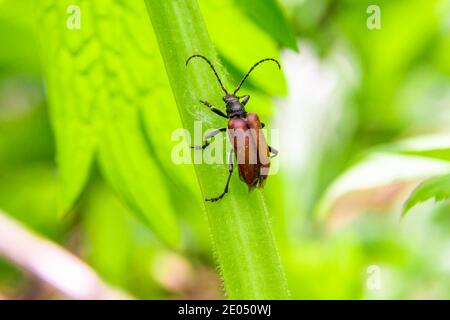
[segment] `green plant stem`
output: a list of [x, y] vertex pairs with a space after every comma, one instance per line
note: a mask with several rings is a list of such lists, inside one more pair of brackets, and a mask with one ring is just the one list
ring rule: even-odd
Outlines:
[[[213, 203], [206, 203], [206, 209], [217, 258], [228, 298], [233, 299], [288, 299], [289, 294], [284, 273], [276, 247], [262, 193], [258, 190], [249, 193], [245, 184], [239, 181], [235, 171], [230, 187], [230, 193], [221, 201]], [[153, 0], [146, 0], [148, 10], [180, 114], [184, 125], [193, 134], [195, 121], [202, 121], [204, 130], [226, 126], [226, 120], [217, 116], [199, 103], [200, 98], [206, 100], [220, 107], [222, 92], [209, 67], [202, 61], [193, 61], [187, 69], [184, 62], [191, 54], [200, 53], [210, 58], [227, 85], [226, 77], [218, 62], [198, 5], [196, 0], [173, 0], [169, 1]], [[205, 198], [218, 195], [222, 191], [228, 174], [227, 165], [210, 165], [203, 164], [195, 166], [202, 193]], [[230, 41], [230, 45], [239, 45], [239, 43]]]

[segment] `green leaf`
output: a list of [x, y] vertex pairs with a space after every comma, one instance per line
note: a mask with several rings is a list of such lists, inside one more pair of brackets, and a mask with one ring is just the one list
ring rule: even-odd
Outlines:
[[408, 155], [413, 155], [437, 159], [442, 160], [450, 161], [450, 134], [446, 133], [436, 134], [418, 137], [404, 140], [391, 145], [382, 147], [383, 148], [390, 151]]
[[395, 184], [402, 182], [409, 182], [448, 172], [450, 169], [450, 164], [441, 161], [414, 156], [403, 155], [384, 153], [373, 153], [364, 158], [363, 160], [351, 167], [333, 182], [324, 195], [319, 204], [317, 213], [319, 219], [327, 217], [334, 203], [343, 196], [351, 192], [358, 190], [369, 190], [373, 188]]
[[239, 8], [261, 29], [285, 47], [298, 51], [297, 42], [293, 31], [282, 9], [276, 0], [234, 0], [235, 5]]
[[426, 201], [433, 198], [436, 202], [439, 201], [446, 200], [450, 198], [450, 174], [446, 174], [448, 175], [444, 175], [431, 178], [425, 181], [416, 188], [411, 194], [407, 200], [404, 205], [403, 216], [407, 214], [409, 210], [419, 203]]
[[[235, 173], [230, 186], [231, 192], [219, 202], [205, 204], [216, 255], [228, 297], [232, 299], [284, 299], [289, 297], [286, 281], [273, 237], [266, 206], [260, 190], [248, 194], [247, 186], [241, 182]], [[176, 0], [170, 1], [146, 0], [148, 10], [160, 48], [178, 108], [185, 127], [192, 133], [195, 121], [202, 120], [207, 129], [223, 127], [226, 123], [199, 103], [198, 99], [206, 99], [215, 104], [220, 103], [222, 93], [208, 65], [199, 61], [193, 61], [187, 69], [184, 62], [192, 54], [201, 53], [211, 59], [218, 71], [224, 77], [224, 82], [228, 83], [222, 68], [219, 64], [196, 0]], [[228, 175], [227, 165], [210, 165], [203, 164], [195, 166], [204, 199], [213, 196], [221, 191]]]
[[450, 161], [450, 148], [445, 148], [447, 149], [437, 149], [429, 150], [411, 151], [407, 151], [403, 152], [404, 154], [415, 155], [442, 160]]
[[[174, 128], [179, 127], [180, 119], [174, 115], [165, 121], [166, 126], [160, 126], [163, 111], [170, 113], [170, 108], [176, 109], [169, 93], [167, 80], [143, 2], [139, 0], [126, 1], [114, 0], [94, 1], [72, 1], [50, 0], [41, 5], [39, 28], [47, 76], [47, 90], [52, 111], [52, 119], [57, 141], [58, 162], [63, 192], [63, 210], [68, 210], [81, 192], [87, 179], [95, 152], [98, 152], [101, 171], [120, 196], [144, 222], [148, 224], [161, 240], [174, 247], [179, 246], [180, 238], [179, 226], [172, 203], [170, 190], [166, 186], [166, 179], [152, 151], [148, 149], [149, 144], [142, 128], [142, 121], [156, 133], [149, 138], [164, 151], [160, 154], [170, 151], [170, 133]], [[70, 5], [78, 5], [81, 13], [80, 28], [70, 29], [66, 24], [74, 12], [66, 12]], [[175, 179], [189, 180], [188, 175], [181, 174], [182, 169], [173, 173]], [[141, 116], [150, 109], [160, 117], [154, 118]]]
[[379, 146], [370, 150], [370, 152], [361, 161], [350, 168], [334, 181], [325, 194], [319, 206], [319, 217], [324, 217], [338, 198], [352, 191], [366, 189], [388, 185], [400, 182], [405, 182], [423, 179], [436, 175], [448, 172], [450, 165], [447, 161], [450, 161], [450, 135], [447, 133], [440, 133], [406, 139], [389, 144]]
[[[89, 90], [79, 81], [81, 77], [76, 76], [88, 63], [90, 57], [85, 54], [81, 56], [77, 51], [77, 47], [84, 43], [90, 44], [90, 35], [80, 32], [73, 34], [71, 44], [64, 39], [70, 34], [64, 25], [67, 3], [64, 7], [64, 1], [58, 2], [47, 1], [38, 5], [44, 18], [39, 21], [39, 30], [43, 40], [44, 51], [43, 58], [46, 69], [46, 88], [50, 109], [51, 119], [56, 141], [58, 172], [61, 185], [60, 213], [64, 213], [70, 210], [82, 191], [88, 179], [93, 160], [96, 143], [96, 135], [91, 125], [92, 117], [92, 111]], [[88, 54], [92, 55], [93, 46], [91, 44]]]

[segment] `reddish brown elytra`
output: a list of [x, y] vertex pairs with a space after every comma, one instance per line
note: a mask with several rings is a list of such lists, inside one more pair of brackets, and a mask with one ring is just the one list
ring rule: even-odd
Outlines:
[[229, 175], [224, 190], [219, 196], [204, 200], [214, 202], [222, 199], [228, 191], [231, 176], [234, 168], [233, 161], [233, 152], [238, 163], [239, 175], [241, 179], [248, 185], [250, 191], [256, 187], [262, 188], [267, 178], [270, 165], [270, 154], [277, 155], [279, 152], [267, 144], [261, 129], [264, 128], [264, 124], [259, 120], [257, 113], [247, 113], [244, 107], [250, 99], [250, 95], [240, 96], [236, 95], [252, 71], [260, 64], [267, 61], [272, 61], [276, 63], [281, 70], [279, 62], [271, 58], [264, 59], [256, 63], [243, 78], [236, 89], [230, 94], [225, 88], [212, 63], [205, 57], [201, 55], [191, 55], [186, 62], [186, 67], [192, 58], [200, 58], [206, 61], [213, 71], [225, 95], [222, 100], [226, 103], [226, 114], [215, 107], [209, 102], [200, 100], [200, 102], [209, 108], [215, 113], [220, 116], [229, 119], [227, 128], [216, 129], [205, 136], [205, 143], [201, 146], [193, 146], [192, 148], [204, 150], [210, 143], [210, 139], [220, 133], [228, 130], [230, 140], [233, 147], [230, 151], [228, 159], [229, 167]]

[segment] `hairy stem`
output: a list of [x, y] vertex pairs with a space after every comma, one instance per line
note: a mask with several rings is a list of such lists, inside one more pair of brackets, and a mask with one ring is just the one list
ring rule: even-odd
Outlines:
[[[235, 172], [230, 185], [230, 192], [219, 202], [205, 204], [216, 254], [228, 299], [288, 299], [289, 295], [286, 281], [274, 240], [263, 196], [259, 190], [249, 193], [245, 184], [239, 181]], [[153, 0], [145, 0], [176, 101], [184, 126], [193, 134], [194, 121], [202, 121], [203, 130], [226, 126], [226, 120], [217, 116], [198, 101], [207, 100], [220, 108], [222, 92], [216, 78], [207, 64], [199, 59], [190, 63], [187, 69], [185, 65], [186, 59], [193, 54], [203, 54], [212, 61], [223, 81], [225, 86], [232, 87], [218, 62], [198, 5], [196, 0], [173, 0], [169, 1]], [[195, 166], [198, 179], [204, 198], [208, 198], [221, 194], [228, 174], [227, 165], [210, 165], [203, 164]]]

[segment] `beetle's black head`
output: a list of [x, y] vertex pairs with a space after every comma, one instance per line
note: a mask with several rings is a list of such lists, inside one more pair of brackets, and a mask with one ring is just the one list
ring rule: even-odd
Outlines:
[[241, 116], [246, 114], [246, 111], [244, 107], [237, 96], [233, 94], [226, 94], [223, 98], [223, 100], [226, 104], [226, 111], [228, 116], [231, 117], [236, 117]]
[[227, 105], [232, 103], [239, 102], [239, 100], [237, 96], [235, 95], [230, 94], [226, 94], [223, 98], [223, 100]]

